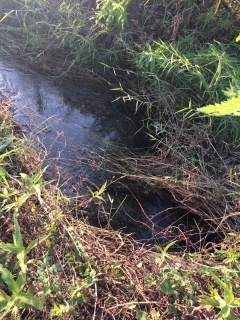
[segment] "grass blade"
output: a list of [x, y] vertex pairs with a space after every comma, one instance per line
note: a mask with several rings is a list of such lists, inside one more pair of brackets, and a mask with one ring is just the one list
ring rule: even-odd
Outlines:
[[15, 208], [14, 213], [14, 230], [15, 228], [14, 237], [14, 244], [19, 247], [19, 248], [24, 249], [23, 244], [22, 236], [20, 231], [20, 227], [18, 222], [17, 219], [17, 211]]
[[39, 310], [42, 310], [43, 309], [43, 305], [41, 300], [29, 293], [24, 293], [20, 295], [19, 294], [18, 298], [22, 303], [30, 305]]
[[0, 264], [0, 270], [3, 281], [6, 283], [9, 289], [13, 294], [17, 294], [19, 292], [19, 288], [17, 284], [13, 279], [12, 273], [7, 269], [5, 268]]

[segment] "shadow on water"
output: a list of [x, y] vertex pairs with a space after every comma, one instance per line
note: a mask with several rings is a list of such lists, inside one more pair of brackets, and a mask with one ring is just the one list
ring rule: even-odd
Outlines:
[[[114, 97], [109, 90], [96, 83], [86, 82], [57, 82], [40, 75], [20, 71], [13, 63], [0, 58], [0, 91], [14, 103], [14, 116], [27, 135], [33, 134], [36, 147], [43, 150], [47, 156], [44, 165], [48, 165], [48, 178], [58, 180], [62, 191], [69, 196], [74, 196], [87, 180], [92, 180], [94, 184], [99, 186], [106, 178], [105, 173], [101, 170], [97, 173], [85, 162], [78, 161], [85, 149], [97, 153], [104, 153], [111, 143], [124, 145], [130, 148], [137, 148], [137, 143], [135, 134], [137, 130], [131, 117], [127, 113], [124, 106], [112, 103]], [[88, 221], [94, 225], [105, 226], [109, 223], [116, 229], [121, 229], [127, 233], [134, 233], [136, 238], [147, 244], [153, 244], [166, 241], [163, 238], [164, 232], [168, 232], [165, 239], [171, 240], [170, 234], [175, 235], [175, 231], [170, 231], [178, 217], [176, 213], [163, 210], [158, 194], [143, 197], [130, 192], [115, 190], [108, 194], [114, 201], [107, 210], [101, 209], [88, 210]]]

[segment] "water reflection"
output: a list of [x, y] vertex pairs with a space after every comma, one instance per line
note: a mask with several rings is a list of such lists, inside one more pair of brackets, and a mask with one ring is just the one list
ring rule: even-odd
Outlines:
[[[80, 150], [82, 146], [93, 148], [99, 147], [99, 141], [112, 141], [114, 140], [123, 141], [135, 132], [133, 125], [120, 113], [111, 104], [112, 97], [109, 91], [100, 86], [95, 83], [83, 82], [79, 83], [69, 82], [58, 83], [36, 74], [27, 74], [21, 71], [11, 63], [0, 58], [0, 90], [4, 95], [12, 100], [14, 104], [14, 113], [17, 120], [27, 132], [33, 131], [49, 152], [48, 159], [58, 159], [58, 164], [60, 164], [69, 171], [81, 173], [81, 167], [73, 164], [76, 159], [75, 150]], [[97, 141], [91, 137], [97, 137]]]

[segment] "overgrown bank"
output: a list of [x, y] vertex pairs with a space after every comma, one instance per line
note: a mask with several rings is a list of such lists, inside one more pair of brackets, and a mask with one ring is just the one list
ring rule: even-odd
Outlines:
[[[59, 274], [69, 276], [67, 269], [75, 272], [80, 282], [75, 291], [77, 280], [65, 291], [59, 301], [57, 290], [50, 288], [49, 293], [41, 289], [48, 302], [44, 302], [46, 310], [65, 317], [75, 310], [77, 318], [81, 319], [83, 310], [87, 310], [84, 318], [97, 318], [101, 315], [108, 318], [130, 319], [141, 316], [151, 319], [172, 319], [174, 312], [179, 319], [201, 317], [200, 311], [207, 317], [205, 305], [212, 305], [212, 319], [216, 317], [214, 312], [219, 308], [223, 317], [233, 317], [229, 310], [238, 306], [239, 300], [235, 299], [239, 294], [237, 279], [239, 268], [237, 260], [239, 256], [238, 234], [239, 230], [239, 118], [231, 116], [202, 118], [196, 109], [210, 103], [219, 102], [224, 99], [223, 90], [228, 91], [228, 95], [237, 95], [239, 88], [239, 46], [234, 41], [239, 30], [239, 7], [236, 1], [218, 1], [219, 7], [207, 0], [203, 6], [202, 1], [143, 2], [139, 1], [99, 2], [98, 9], [92, 2], [60, 1], [1, 1], [1, 11], [9, 14], [1, 23], [1, 37], [9, 46], [2, 45], [4, 53], [19, 54], [23, 60], [53, 75], [69, 76], [76, 79], [83, 76], [83, 69], [88, 70], [89, 76], [106, 78], [112, 88], [117, 84], [121, 100], [133, 102], [141, 118], [141, 129], [152, 142], [147, 154], [137, 155], [130, 151], [123, 152], [116, 148], [115, 153], [104, 160], [106, 169], [125, 178], [139, 189], [148, 186], [160, 195], [168, 196], [175, 208], [195, 218], [196, 230], [200, 237], [202, 266], [196, 256], [184, 253], [187, 262], [178, 256], [178, 265], [168, 261], [169, 265], [162, 264], [166, 254], [134, 250], [133, 243], [129, 238], [126, 244], [119, 234], [104, 230], [93, 229], [81, 222], [70, 217], [78, 207], [69, 207], [68, 200], [59, 200], [63, 196], [55, 193], [50, 197], [47, 188], [46, 204], [38, 190], [45, 189], [44, 182], [39, 186], [41, 175], [38, 170], [30, 173], [31, 179], [16, 172], [17, 179], [9, 179], [21, 187], [21, 193], [2, 193], [4, 201], [2, 210], [8, 210], [7, 215], [15, 209], [20, 209], [19, 219], [26, 217], [24, 211], [32, 211], [29, 218], [34, 225], [40, 223], [39, 233], [43, 223], [57, 222], [50, 229], [56, 241], [51, 240], [46, 255], [45, 246], [38, 256], [49, 256], [45, 269], [59, 267]], [[224, 235], [231, 233], [230, 242], [224, 242], [207, 254], [203, 251], [207, 228], [207, 234], [219, 232]], [[204, 287], [207, 280], [216, 282], [225, 293], [221, 300], [216, 290]], [[89, 240], [87, 230], [77, 244], [74, 239], [79, 237], [79, 228], [94, 231], [94, 240]], [[176, 239], [187, 244], [190, 238], [180, 226]], [[202, 306], [197, 303], [201, 290], [206, 294], [211, 295], [213, 299], [205, 298]], [[13, 188], [2, 173], [3, 188]], [[228, 266], [216, 277], [216, 270], [221, 267], [220, 260]], [[183, 266], [195, 271], [188, 273], [178, 271]], [[167, 299], [170, 309], [160, 304], [161, 299]], [[97, 254], [89, 244], [99, 244]], [[4, 139], [2, 151], [11, 146]], [[70, 256], [66, 256], [64, 246], [69, 246]], [[110, 257], [105, 249], [108, 245], [113, 253]], [[91, 260], [92, 255], [98, 257], [99, 264]], [[129, 253], [129, 260], [123, 264], [124, 256]], [[56, 257], [51, 254], [60, 250], [60, 255]], [[104, 298], [110, 288], [109, 300]], [[219, 262], [207, 262], [207, 257]], [[195, 281], [199, 284], [198, 288], [192, 285]], [[23, 292], [29, 286], [25, 282]], [[108, 284], [108, 269], [111, 276]], [[129, 261], [136, 261], [136, 267]], [[111, 244], [109, 237], [115, 238]]]

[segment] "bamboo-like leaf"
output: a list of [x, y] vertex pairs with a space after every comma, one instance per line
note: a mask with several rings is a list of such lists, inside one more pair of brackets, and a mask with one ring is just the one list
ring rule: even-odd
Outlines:
[[38, 199], [41, 199], [41, 188], [39, 184], [36, 184], [34, 187], [35, 190], [37, 195]]
[[2, 249], [2, 250], [14, 253], [18, 253], [21, 249], [17, 246], [13, 244], [10, 244], [0, 243], [0, 249]]
[[6, 177], [6, 173], [0, 166], [0, 176], [4, 182], [7, 187], [9, 187], [8, 181], [7, 181]]
[[107, 180], [96, 193], [97, 195], [101, 195], [106, 189], [107, 184]]
[[234, 296], [232, 291], [230, 287], [224, 282], [220, 279], [212, 272], [210, 272], [211, 275], [215, 280], [224, 290], [224, 300], [229, 303], [230, 301], [230, 303], [234, 301]]
[[42, 310], [43, 308], [43, 306], [42, 301], [30, 293], [23, 293], [20, 295], [18, 295], [18, 298], [22, 303], [27, 304], [28, 304], [39, 310]]
[[200, 112], [207, 114], [211, 116], [225, 116], [227, 115], [240, 116], [240, 96], [238, 96], [222, 102], [221, 104], [209, 105], [196, 109]]
[[26, 283], [26, 273], [25, 273], [21, 271], [20, 271], [18, 276], [16, 282], [18, 285], [20, 290], [22, 290], [24, 287]]
[[44, 168], [37, 174], [36, 175], [33, 180], [33, 181], [36, 185], [38, 182], [42, 177], [44, 172], [46, 171], [47, 167], [47, 166]]
[[[5, 320], [6, 318], [5, 316], [8, 314], [15, 302], [16, 298], [16, 296], [11, 296], [13, 297], [10, 297], [6, 304], [3, 308], [2, 311], [5, 310], [5, 312], [1, 315], [0, 320]], [[2, 307], [4, 305], [3, 303]]]
[[15, 228], [14, 237], [14, 244], [19, 247], [19, 248], [24, 249], [23, 245], [23, 241], [22, 236], [20, 231], [20, 227], [18, 222], [17, 219], [17, 210], [14, 210], [14, 230]]
[[3, 280], [7, 285], [9, 289], [13, 294], [17, 294], [19, 292], [19, 288], [17, 284], [13, 279], [12, 273], [7, 269], [5, 268], [0, 264], [0, 272]]
[[167, 245], [164, 249], [164, 250], [162, 251], [167, 252], [170, 247], [174, 245], [177, 241], [173, 241], [168, 244]]
[[203, 295], [204, 296], [200, 296], [201, 300], [200, 298], [199, 303], [204, 305], [207, 306], [215, 307], [219, 307], [219, 304], [214, 298]]
[[17, 199], [18, 208], [19, 207], [21, 207], [28, 199], [31, 194], [29, 193], [25, 193]]
[[17, 254], [17, 257], [19, 261], [19, 265], [22, 271], [22, 272], [26, 274], [27, 270], [27, 265], [25, 263], [25, 251], [23, 250]]

